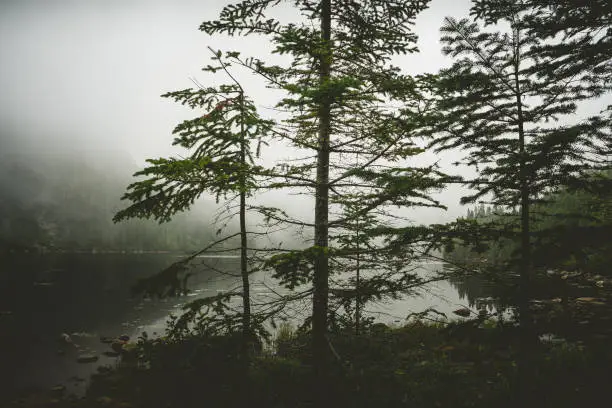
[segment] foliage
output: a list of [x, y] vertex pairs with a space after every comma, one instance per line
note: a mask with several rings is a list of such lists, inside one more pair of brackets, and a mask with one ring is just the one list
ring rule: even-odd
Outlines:
[[[178, 125], [173, 132], [176, 136], [173, 144], [186, 148], [189, 154], [186, 158], [164, 158], [147, 160], [150, 166], [138, 172], [134, 176], [147, 176], [145, 180], [136, 181], [128, 186], [128, 191], [122, 198], [133, 203], [113, 217], [115, 222], [130, 218], [152, 218], [162, 223], [170, 220], [174, 215], [188, 210], [204, 194], [215, 195], [218, 203], [220, 197], [227, 199], [239, 198], [237, 215], [228, 207], [228, 219], [235, 215], [239, 216], [240, 230], [240, 273], [242, 280], [242, 312], [233, 312], [227, 303], [232, 299], [230, 294], [198, 299], [189, 303], [180, 317], [172, 322], [169, 333], [176, 338], [194, 334], [206, 337], [224, 335], [233, 336], [237, 325], [242, 329], [242, 361], [244, 372], [248, 371], [250, 362], [250, 343], [260, 335], [266, 334], [259, 321], [252, 319], [247, 245], [249, 232], [246, 225], [246, 197], [257, 187], [256, 178], [263, 170], [254, 164], [253, 143], [257, 143], [256, 152], [258, 156], [263, 137], [267, 136], [271, 123], [260, 119], [253, 103], [247, 99], [243, 88], [230, 72], [221, 51], [216, 52], [212, 50], [214, 65], [209, 65], [203, 70], [211, 72], [223, 71], [233, 83], [216, 87], [183, 90], [162, 95], [194, 109], [206, 109], [208, 113]], [[175, 263], [160, 273], [140, 282], [140, 292], [175, 295], [187, 292], [185, 282], [189, 275], [185, 275], [180, 286], [178, 275], [186, 270], [186, 265], [198, 255], [211, 249], [234, 236], [230, 235]]]
[[[375, 404], [391, 407], [401, 406], [444, 407], [448, 406], [482, 408], [491, 406], [514, 407], [518, 402], [512, 390], [517, 352], [513, 342], [516, 329], [494, 326], [474, 327], [460, 333], [458, 323], [445, 326], [426, 324], [417, 320], [397, 328], [372, 327], [357, 337], [346, 332], [331, 332], [329, 338], [339, 358], [334, 365], [328, 378], [330, 385], [324, 406], [345, 407], [366, 407]], [[288, 354], [279, 349], [277, 355], [259, 354], [246, 383], [240, 376], [236, 358], [240, 347], [228, 336], [207, 337], [193, 336], [177, 342], [167, 339], [150, 339], [143, 336], [139, 341], [139, 358], [136, 362], [122, 363], [116, 370], [106, 370], [96, 375], [86, 397], [74, 406], [90, 406], [105, 397], [106, 401], [122, 402], [134, 407], [200, 406], [202, 394], [212, 406], [242, 406], [246, 397], [252, 406], [281, 407], [313, 407], [314, 400], [311, 391], [312, 374], [305, 358], [308, 345], [298, 334], [286, 339]], [[610, 373], [610, 352], [604, 349], [592, 349], [569, 342], [541, 344], [539, 357], [532, 362], [537, 375], [532, 386], [531, 406], [570, 408], [582, 404], [594, 404], [606, 398], [605, 383]]]
[[506, 0], [475, 0], [472, 10], [472, 14], [490, 24], [498, 22], [509, 12], [523, 12], [527, 17], [522, 21], [522, 25], [530, 35], [546, 39], [546, 43], [541, 46], [539, 53], [547, 57], [552, 57], [554, 63], [546, 67], [546, 73], [553, 76], [570, 78], [577, 75], [586, 77], [594, 88], [609, 88], [612, 71], [609, 64], [610, 47], [612, 46], [610, 28], [612, 20], [612, 6], [606, 0], [597, 0], [586, 2], [578, 0], [535, 0], [518, 2]]
[[[313, 244], [308, 248], [273, 254], [264, 265], [273, 269], [277, 278], [291, 290], [303, 285], [312, 284], [313, 307], [312, 328], [318, 354], [325, 352], [324, 334], [329, 325], [328, 317], [341, 307], [348, 311], [352, 302], [362, 304], [370, 300], [397, 296], [416, 287], [418, 279], [411, 263], [416, 257], [416, 252], [392, 251], [385, 239], [396, 231], [387, 210], [392, 207], [444, 207], [429, 196], [431, 191], [441, 188], [447, 179], [435, 166], [420, 168], [404, 164], [423, 151], [413, 134], [423, 103], [417, 79], [404, 75], [391, 62], [393, 56], [416, 52], [416, 39], [410, 27], [418, 13], [426, 8], [428, 1], [390, 2], [371, 1], [347, 3], [308, 1], [295, 2], [299, 23], [286, 23], [266, 15], [279, 1], [247, 1], [225, 7], [217, 20], [203, 22], [200, 29], [208, 34], [250, 35], [257, 34], [265, 35], [272, 41], [273, 53], [290, 57], [285, 65], [272, 65], [260, 58], [244, 57], [236, 52], [226, 53], [228, 60], [257, 74], [272, 88], [282, 91], [284, 96], [275, 106], [286, 115], [273, 129], [278, 141], [290, 145], [298, 158], [278, 165], [266, 172], [268, 187], [311, 195], [315, 198], [315, 222], [294, 219], [281, 212], [264, 209], [264, 215], [276, 221], [301, 228], [314, 228]], [[359, 284], [349, 277], [356, 268], [361, 271]], [[361, 257], [362, 266], [356, 267], [355, 253]]]
[[[252, 102], [242, 95], [241, 90], [237, 85], [223, 85], [216, 88], [188, 89], [162, 95], [194, 109], [206, 109], [209, 113], [181, 123], [173, 131], [176, 137], [173, 143], [188, 150], [191, 154], [185, 158], [164, 158], [147, 160], [150, 166], [134, 174], [135, 177], [144, 176], [149, 178], [128, 185], [128, 192], [121, 198], [134, 202], [129, 207], [117, 213], [114, 218], [115, 222], [131, 218], [151, 218], [164, 223], [176, 214], [188, 210], [203, 193], [212, 193], [218, 198], [242, 191], [250, 191], [255, 187], [254, 176], [261, 168], [254, 166], [250, 143], [260, 141], [267, 131], [269, 124], [259, 119], [255, 107]], [[240, 158], [243, 139], [248, 145], [246, 161], [243, 163]], [[213, 57], [220, 65], [224, 66], [220, 56]], [[243, 183], [240, 175], [247, 175]]]
[[[610, 232], [609, 196], [607, 192], [601, 191], [594, 192], [589, 189], [567, 189], [542, 197], [542, 202], [534, 207], [533, 235], [534, 265], [540, 269], [580, 270], [588, 273], [607, 274], [605, 256], [609, 253], [606, 237]], [[486, 237], [483, 232], [478, 240], [470, 244], [467, 240], [457, 241], [451, 250], [446, 252], [445, 256], [448, 260], [465, 263], [479, 259], [484, 259], [486, 263], [501, 266], [511, 261], [514, 252], [518, 247], [517, 241], [511, 237], [497, 236]], [[474, 221], [484, 228], [505, 223], [512, 225], [516, 214], [497, 210], [486, 210], [483, 205], [475, 210], [469, 210], [466, 219]], [[590, 175], [591, 179], [609, 180], [609, 176], [604, 173]], [[592, 183], [587, 181], [585, 185]]]

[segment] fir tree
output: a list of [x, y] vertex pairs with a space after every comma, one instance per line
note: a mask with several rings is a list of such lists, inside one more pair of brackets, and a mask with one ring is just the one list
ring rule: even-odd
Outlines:
[[549, 59], [551, 63], [543, 73], [559, 78], [581, 76], [596, 88], [609, 90], [611, 86], [612, 68], [609, 63], [612, 52], [612, 4], [606, 0], [536, 0], [522, 1], [500, 0], [475, 0], [472, 9], [472, 15], [488, 24], [494, 24], [505, 19], [508, 12], [523, 14], [520, 25], [530, 35], [547, 41], [539, 48], [539, 53]]
[[[200, 28], [208, 34], [265, 34], [273, 44], [275, 53], [290, 56], [290, 63], [284, 66], [270, 65], [260, 59], [236, 56], [231, 62], [248, 68], [265, 79], [269, 85], [285, 92], [286, 96], [276, 106], [290, 116], [275, 127], [274, 135], [303, 153], [304, 160], [284, 163], [267, 172], [268, 188], [300, 189], [314, 196], [314, 222], [291, 219], [279, 211], [263, 211], [268, 219], [314, 230], [313, 245], [305, 250], [293, 250], [271, 256], [266, 264], [276, 270], [275, 276], [291, 289], [311, 282], [313, 295], [312, 330], [314, 365], [318, 373], [325, 374], [330, 349], [327, 337], [330, 293], [330, 275], [342, 271], [336, 266], [341, 257], [367, 253], [360, 243], [392, 230], [381, 224], [386, 206], [441, 206], [427, 195], [427, 191], [441, 186], [440, 174], [435, 167], [416, 168], [403, 165], [403, 161], [422, 152], [412, 135], [421, 103], [415, 79], [403, 75], [390, 62], [392, 56], [416, 51], [415, 37], [410, 28], [415, 16], [426, 7], [428, 1], [352, 1], [310, 0], [288, 1], [299, 14], [299, 22], [286, 24], [266, 16], [267, 9], [282, 2], [248, 0], [224, 8], [218, 20], [204, 22]], [[374, 288], [379, 293], [405, 290], [407, 280], [415, 275], [405, 263], [394, 282], [384, 283], [382, 277]], [[363, 231], [354, 243], [341, 242], [346, 236], [358, 231]], [[359, 291], [363, 290], [365, 282], [360, 276]], [[331, 291], [341, 293], [342, 283]], [[375, 225], [357, 224], [360, 219]]]
[[[526, 2], [515, 2], [491, 1], [486, 3], [493, 8], [503, 3], [495, 20], [510, 27], [507, 32], [483, 29], [477, 22], [447, 18], [442, 29], [445, 54], [457, 58], [452, 67], [441, 72], [439, 84], [441, 95], [439, 103], [440, 115], [435, 118], [434, 128], [441, 133], [435, 142], [439, 150], [462, 149], [466, 154], [465, 163], [479, 169], [479, 175], [467, 183], [476, 192], [462, 199], [464, 203], [485, 199], [496, 205], [519, 209], [518, 239], [520, 246], [516, 267], [519, 275], [519, 314], [522, 337], [523, 357], [527, 356], [530, 345], [534, 340], [529, 307], [532, 266], [532, 204], [542, 198], [545, 193], [554, 191], [575, 180], [580, 180], [592, 168], [592, 164], [605, 159], [610, 140], [608, 126], [598, 118], [590, 118], [583, 122], [572, 123], [571, 118], [580, 102], [602, 94], [603, 89], [589, 73], [578, 68], [571, 76], [566, 69], [549, 70], [559, 62], [556, 55], [545, 52], [546, 46], [543, 38], [539, 37], [526, 27], [531, 17], [520, 7]], [[524, 358], [519, 366], [524, 371], [528, 364]], [[570, 123], [560, 125], [560, 118]]]
[[[115, 222], [131, 218], [150, 218], [162, 222], [170, 221], [172, 217], [191, 208], [202, 195], [211, 194], [216, 196], [217, 200], [226, 199], [228, 203], [237, 198], [240, 231], [216, 242], [180, 261], [142, 283], [150, 291], [158, 292], [166, 286], [170, 286], [170, 294], [186, 292], [185, 281], [179, 284], [178, 274], [186, 270], [188, 263], [201, 253], [214, 250], [215, 246], [236, 236], [240, 237], [240, 274], [242, 281], [241, 293], [243, 308], [240, 316], [242, 329], [242, 361], [248, 366], [250, 345], [254, 335], [252, 320], [247, 249], [247, 235], [254, 233], [248, 231], [246, 226], [247, 196], [256, 188], [256, 175], [261, 172], [261, 167], [254, 164], [255, 153], [253, 149], [257, 144], [257, 149], [269, 130], [270, 123], [260, 119], [253, 103], [245, 97], [244, 89], [229, 71], [229, 64], [223, 60], [222, 53], [213, 51], [212, 61], [216, 64], [207, 66], [204, 70], [213, 73], [221, 70], [232, 80], [231, 84], [217, 87], [201, 87], [172, 92], [162, 95], [194, 109], [204, 109], [204, 114], [183, 122], [174, 129], [175, 139], [173, 143], [187, 150], [189, 155], [183, 158], [172, 157], [146, 160], [150, 165], [134, 175], [146, 178], [131, 184], [122, 199], [131, 201], [132, 205], [114, 215]], [[207, 299], [201, 305], [228, 300], [230, 295], [225, 294], [217, 298]], [[194, 309], [193, 305], [186, 309]]]

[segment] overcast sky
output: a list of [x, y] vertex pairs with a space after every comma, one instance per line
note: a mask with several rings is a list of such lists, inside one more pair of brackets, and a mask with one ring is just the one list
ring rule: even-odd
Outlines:
[[[125, 150], [141, 165], [145, 158], [168, 154], [173, 126], [192, 115], [185, 109], [159, 96], [164, 92], [192, 87], [190, 76], [197, 77], [205, 86], [209, 79], [201, 70], [209, 58], [208, 46], [218, 49], [235, 49], [254, 56], [265, 56], [269, 49], [263, 38], [251, 37], [235, 39], [209, 37], [198, 30], [200, 22], [217, 17], [226, 0], [0, 0], [0, 142], [7, 146], [7, 137], [20, 139], [20, 145], [44, 151], [55, 148], [97, 151], [104, 150]], [[440, 52], [439, 29], [445, 16], [463, 17], [468, 15], [470, 0], [433, 0], [430, 8], [418, 17], [415, 30], [419, 36], [420, 53], [407, 56], [401, 60], [401, 65], [408, 73], [433, 72], [450, 63]], [[263, 86], [251, 80], [251, 94], [263, 110], [273, 105], [273, 99]], [[449, 206], [456, 208], [442, 218], [449, 219], [465, 211], [456, 207], [458, 194], [452, 190], [446, 194]]]
[[[5, 0], [0, 3], [0, 118], [4, 131], [30, 136], [31, 143], [50, 142], [60, 139], [91, 148], [119, 147], [128, 150], [136, 160], [166, 153], [171, 131], [175, 124], [186, 117], [185, 111], [159, 96], [164, 92], [193, 86], [188, 76], [195, 76], [206, 85], [207, 77], [200, 70], [210, 56], [207, 46], [215, 48], [236, 49], [255, 56], [264, 55], [269, 51], [265, 39], [254, 36], [238, 39], [212, 38], [197, 30], [202, 21], [215, 18], [227, 0], [110, 1], [78, 0]], [[417, 30], [422, 53], [405, 58], [407, 71], [436, 71], [443, 62], [438, 41], [438, 29], [445, 14], [466, 15], [469, 2], [465, 0], [433, 0], [431, 9], [419, 16]], [[265, 103], [260, 94], [253, 94], [255, 98]]]

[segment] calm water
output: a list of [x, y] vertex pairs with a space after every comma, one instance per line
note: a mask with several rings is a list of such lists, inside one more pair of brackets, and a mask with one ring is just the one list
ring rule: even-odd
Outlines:
[[[133, 338], [143, 331], [162, 333], [168, 314], [179, 309], [182, 304], [199, 296], [208, 296], [233, 287], [238, 283], [235, 278], [216, 272], [209, 267], [235, 273], [238, 267], [238, 260], [234, 258], [198, 258], [196, 269], [199, 273], [189, 283], [194, 292], [188, 296], [177, 299], [146, 301], [130, 298], [129, 288], [139, 278], [151, 275], [177, 260], [177, 256], [162, 254], [130, 255], [86, 255], [23, 255], [0, 258], [0, 379], [0, 396], [6, 396], [26, 387], [49, 387], [61, 383], [69, 386], [69, 391], [77, 393], [87, 385], [85, 380], [100, 364], [115, 364], [115, 358], [100, 355], [109, 348], [98, 340], [100, 336], [116, 336], [126, 334]], [[398, 323], [410, 313], [418, 312], [432, 306], [442, 312], [448, 313], [465, 303], [450, 284], [443, 282], [430, 286], [419, 296], [391, 303], [368, 306], [368, 310], [381, 321]], [[274, 282], [261, 275], [252, 277], [255, 302], [267, 298], [275, 287]], [[70, 334], [73, 341], [82, 350], [99, 355], [100, 359], [96, 364], [76, 363], [77, 348], [60, 342], [62, 332]], [[428, 273], [440, 266], [424, 264], [422, 273]], [[289, 311], [295, 316], [303, 311]]]

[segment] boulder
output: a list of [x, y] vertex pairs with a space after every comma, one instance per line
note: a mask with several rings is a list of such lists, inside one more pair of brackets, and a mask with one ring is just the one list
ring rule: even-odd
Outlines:
[[92, 363], [98, 361], [99, 357], [97, 355], [93, 354], [82, 354], [77, 357], [77, 362], [82, 363]]
[[75, 332], [70, 335], [74, 338], [92, 338], [96, 337], [96, 335], [91, 333], [83, 332]]
[[112, 344], [115, 339], [111, 337], [103, 336], [100, 337], [100, 342], [106, 344]]
[[73, 341], [70, 335], [66, 333], [62, 333], [60, 336], [60, 341], [66, 344], [73, 344]]
[[124, 345], [128, 342], [126, 342], [119, 340], [115, 340], [111, 345], [112, 350], [117, 353], [120, 353], [124, 351]]
[[66, 391], [66, 387], [63, 385], [58, 385], [56, 386], [55, 386], [50, 389], [50, 393], [54, 396], [58, 397], [62, 396], [65, 392]]
[[578, 297], [580, 298], [576, 298], [576, 302], [586, 304], [592, 305], [601, 306], [605, 305], [605, 302], [602, 301], [602, 299], [591, 297]]

